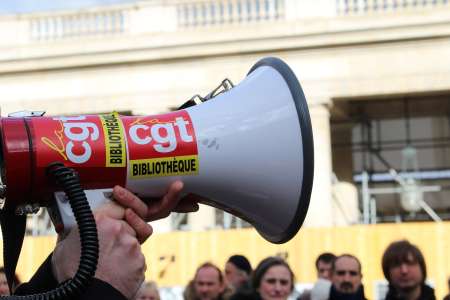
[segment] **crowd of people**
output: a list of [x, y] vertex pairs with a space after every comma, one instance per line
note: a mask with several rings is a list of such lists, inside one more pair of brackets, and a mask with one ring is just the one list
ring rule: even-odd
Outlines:
[[[145, 258], [140, 245], [152, 235], [152, 227], [147, 222], [166, 217], [171, 211], [190, 212], [198, 209], [198, 204], [188, 197], [180, 198], [183, 182], [177, 181], [170, 185], [166, 193], [161, 199], [146, 203], [126, 189], [116, 186], [113, 191], [114, 201], [104, 204], [94, 212], [98, 232], [100, 252], [95, 276], [83, 292], [77, 299], [160, 300], [157, 284], [153, 282], [143, 282], [146, 268]], [[293, 271], [287, 262], [281, 257], [268, 257], [259, 262], [254, 270], [246, 257], [239, 255], [233, 255], [227, 260], [223, 272], [220, 267], [208, 261], [198, 267], [192, 279], [186, 287], [183, 295], [186, 300], [285, 300], [293, 294], [295, 280]], [[390, 287], [384, 299], [391, 300], [436, 300], [433, 288], [427, 284], [427, 270], [424, 257], [418, 247], [405, 240], [392, 242], [385, 251], [382, 258], [381, 267]], [[353, 300], [366, 299], [362, 282], [363, 273], [362, 266], [358, 258], [351, 254], [336, 255], [329, 253], [323, 253], [317, 259], [316, 264], [318, 279], [311, 289], [302, 293], [297, 300]], [[67, 236], [59, 237], [57, 246], [29, 281], [14, 288], [14, 295], [27, 295], [46, 292], [71, 279], [77, 271], [80, 254], [80, 240], [77, 228], [73, 228]], [[0, 272], [2, 293], [9, 294], [4, 272]], [[450, 300], [448, 294], [444, 300]], [[117, 263], [123, 261], [127, 263]]]
[[[290, 266], [283, 258], [275, 256], [265, 258], [253, 269], [248, 259], [242, 255], [233, 255], [227, 261], [223, 270], [211, 262], [205, 262], [198, 267], [193, 278], [186, 287], [183, 294], [184, 300], [286, 300], [293, 293], [295, 280], [294, 274]], [[419, 248], [406, 240], [394, 241], [389, 245], [382, 256], [381, 267], [388, 284], [388, 291], [384, 300], [432, 300], [436, 299], [433, 288], [426, 283], [427, 271], [425, 260], [423, 255]], [[319, 255], [315, 262], [317, 274], [317, 280], [311, 288], [303, 291], [296, 300], [362, 300], [366, 298], [362, 281], [363, 274], [361, 262], [356, 256], [349, 254], [337, 255], [327, 252]], [[148, 281], [142, 284], [134, 298], [138, 300], [160, 300], [160, 296], [156, 282]], [[9, 295], [4, 268], [0, 268], [0, 295]], [[443, 300], [450, 300], [450, 277], [448, 282], [449, 294]]]
[[[293, 271], [287, 262], [282, 257], [268, 257], [262, 260], [253, 271], [248, 259], [241, 255], [234, 255], [229, 258], [224, 267], [223, 271], [216, 265], [210, 262], [204, 263], [198, 267], [193, 278], [186, 287], [183, 294], [185, 300], [285, 300], [293, 294], [295, 279]], [[434, 289], [426, 283], [427, 271], [424, 256], [417, 246], [406, 240], [400, 240], [390, 244], [384, 252], [381, 263], [381, 267], [388, 284], [388, 289], [385, 300], [436, 300]], [[296, 300], [361, 300], [366, 298], [362, 282], [363, 272], [361, 263], [357, 257], [351, 254], [337, 255], [327, 252], [318, 256], [315, 263], [318, 278], [311, 289], [304, 290]], [[145, 283], [138, 293], [136, 300], [160, 300], [155, 283]], [[450, 300], [450, 294], [443, 299]], [[449, 279], [449, 293], [450, 291], [450, 277]]]

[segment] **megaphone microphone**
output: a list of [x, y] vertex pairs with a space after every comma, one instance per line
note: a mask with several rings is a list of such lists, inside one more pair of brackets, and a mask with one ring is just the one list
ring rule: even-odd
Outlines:
[[[116, 113], [104, 115], [85, 115], [69, 117], [55, 117], [33, 116], [4, 118], [0, 119], [2, 156], [0, 193], [4, 201], [4, 209], [17, 211], [26, 207], [50, 206], [61, 189], [48, 175], [49, 166], [55, 167], [54, 163], [59, 162], [75, 171], [84, 189], [104, 189], [119, 184], [143, 198], [161, 196], [169, 184], [176, 180], [183, 180], [185, 193], [197, 195], [203, 203], [225, 210], [251, 223], [265, 239], [273, 243], [282, 243], [291, 239], [299, 230], [306, 216], [312, 188], [314, 158], [312, 129], [307, 104], [301, 87], [295, 75], [286, 63], [277, 58], [263, 58], [253, 66], [244, 80], [235, 86], [226, 81], [221, 85], [228, 87], [221, 91], [215, 90], [206, 97], [199, 97], [202, 103], [195, 104], [193, 100], [187, 102], [179, 110], [164, 114], [148, 116], [122, 116]], [[64, 210], [64, 201], [57, 201], [60, 212]], [[66, 228], [70, 221], [63, 218], [62, 222]]]

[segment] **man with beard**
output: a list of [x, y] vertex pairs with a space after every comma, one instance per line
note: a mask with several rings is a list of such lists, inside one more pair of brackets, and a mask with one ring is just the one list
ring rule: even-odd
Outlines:
[[250, 263], [246, 257], [242, 255], [232, 255], [226, 262], [224, 271], [225, 275], [225, 280], [228, 285], [235, 292], [241, 289], [245, 289], [249, 288], [249, 279], [252, 272], [252, 268]]
[[364, 290], [361, 281], [362, 277], [360, 261], [354, 256], [349, 254], [344, 254], [337, 257], [332, 264], [332, 273], [331, 277], [332, 283], [329, 299], [332, 300], [365, 300]]
[[385, 278], [389, 281], [389, 290], [386, 296], [385, 300], [435, 300], [434, 290], [424, 283], [427, 275], [425, 260], [421, 252], [416, 246], [405, 240], [401, 240], [390, 244], [385, 251], [382, 260], [382, 267]]

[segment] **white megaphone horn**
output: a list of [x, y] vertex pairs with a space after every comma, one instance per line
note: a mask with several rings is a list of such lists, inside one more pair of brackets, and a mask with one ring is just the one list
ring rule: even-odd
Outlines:
[[282, 243], [291, 239], [299, 230], [307, 214], [313, 182], [314, 156], [312, 128], [308, 108], [303, 91], [295, 75], [288, 65], [278, 58], [269, 57], [261, 60], [252, 67], [247, 76], [241, 83], [227, 91], [201, 104], [186, 109], [192, 119], [197, 140], [200, 169], [197, 176], [184, 179], [187, 190], [206, 199], [204, 203], [221, 209], [250, 222], [266, 240], [275, 243]]

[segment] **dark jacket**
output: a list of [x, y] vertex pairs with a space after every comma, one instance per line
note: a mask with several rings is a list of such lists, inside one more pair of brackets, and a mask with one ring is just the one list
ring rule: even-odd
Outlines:
[[[29, 282], [19, 285], [14, 294], [17, 295], [26, 295], [46, 292], [56, 288], [58, 284], [53, 275], [51, 263], [51, 254], [33, 276]], [[78, 299], [85, 300], [95, 300], [99, 299], [118, 300], [126, 300], [126, 298], [117, 290], [109, 284], [101, 280], [94, 278], [91, 284], [87, 289], [85, 293], [81, 295]]]
[[[416, 300], [436, 300], [435, 294], [434, 293], [434, 289], [429, 286], [425, 284], [423, 284], [421, 289], [421, 293], [418, 299]], [[388, 292], [386, 296], [385, 300], [402, 300], [405, 299], [401, 297], [396, 291], [393, 286], [390, 285], [389, 288]]]
[[262, 300], [262, 299], [259, 293], [251, 290], [241, 290], [241, 291], [234, 293], [230, 298], [230, 300]]
[[364, 288], [362, 284], [356, 292], [352, 294], [342, 293], [338, 291], [337, 290], [333, 284], [331, 287], [329, 300], [366, 300], [364, 293]]

